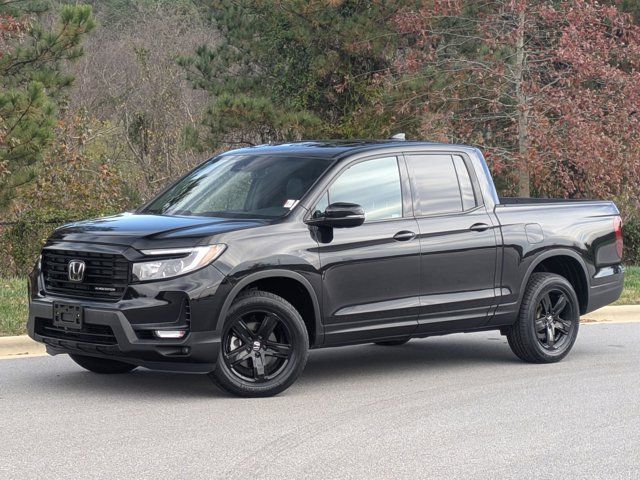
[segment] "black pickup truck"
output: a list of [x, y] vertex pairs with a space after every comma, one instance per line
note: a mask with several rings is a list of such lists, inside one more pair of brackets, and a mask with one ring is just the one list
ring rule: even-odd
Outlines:
[[125, 373], [139, 366], [155, 369], [207, 373], [219, 387], [242, 396], [268, 396], [285, 390], [303, 372], [309, 349], [370, 342], [391, 348], [416, 337], [499, 329], [516, 355], [527, 362], [550, 363], [566, 357], [577, 337], [580, 315], [615, 301], [623, 288], [622, 225], [617, 207], [610, 201], [569, 201], [498, 198], [481, 151], [467, 146], [403, 141], [355, 141], [351, 142], [307, 142], [260, 146], [231, 151], [206, 161], [135, 212], [70, 224], [57, 229], [50, 237], [30, 278], [29, 336], [46, 344], [49, 354], [69, 354], [80, 366], [97, 373]]

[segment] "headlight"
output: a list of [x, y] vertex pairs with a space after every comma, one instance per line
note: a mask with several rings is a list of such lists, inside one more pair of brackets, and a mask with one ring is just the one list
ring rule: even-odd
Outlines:
[[141, 281], [158, 280], [173, 277], [191, 272], [206, 266], [212, 262], [222, 254], [226, 247], [223, 243], [213, 245], [188, 248], [171, 249], [143, 250], [142, 253], [149, 256], [175, 256], [179, 258], [172, 258], [142, 262], [133, 264], [133, 274], [134, 280]]

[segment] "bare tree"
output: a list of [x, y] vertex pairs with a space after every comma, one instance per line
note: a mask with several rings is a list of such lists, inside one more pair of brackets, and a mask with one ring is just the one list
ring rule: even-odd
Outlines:
[[[112, 23], [106, 28], [100, 28], [87, 44], [87, 55], [76, 67], [77, 81], [72, 95], [71, 110], [85, 109], [93, 116], [105, 123], [105, 127], [116, 131], [107, 153], [128, 180], [132, 195], [147, 198], [165, 184], [183, 173], [198, 161], [199, 157], [184, 141], [185, 126], [197, 127], [201, 111], [206, 99], [206, 94], [194, 90], [184, 81], [182, 69], [175, 63], [178, 56], [192, 51], [199, 44], [217, 42], [218, 35], [196, 12], [161, 4], [135, 6], [134, 15], [119, 23]], [[97, 8], [98, 21], [104, 18], [104, 12]]]

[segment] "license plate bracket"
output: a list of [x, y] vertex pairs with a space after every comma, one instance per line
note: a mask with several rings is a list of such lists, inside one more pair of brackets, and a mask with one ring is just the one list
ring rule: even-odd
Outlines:
[[53, 302], [53, 326], [69, 329], [80, 330], [83, 326], [83, 315], [84, 317], [83, 307], [77, 304], [73, 304], [61, 302]]

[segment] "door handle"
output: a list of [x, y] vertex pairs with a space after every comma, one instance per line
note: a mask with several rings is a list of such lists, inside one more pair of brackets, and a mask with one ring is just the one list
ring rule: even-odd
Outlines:
[[407, 241], [411, 240], [417, 236], [414, 232], [405, 230], [397, 233], [392, 237], [397, 241]]
[[472, 231], [482, 232], [487, 230], [491, 227], [490, 226], [484, 223], [477, 223], [468, 228]]

